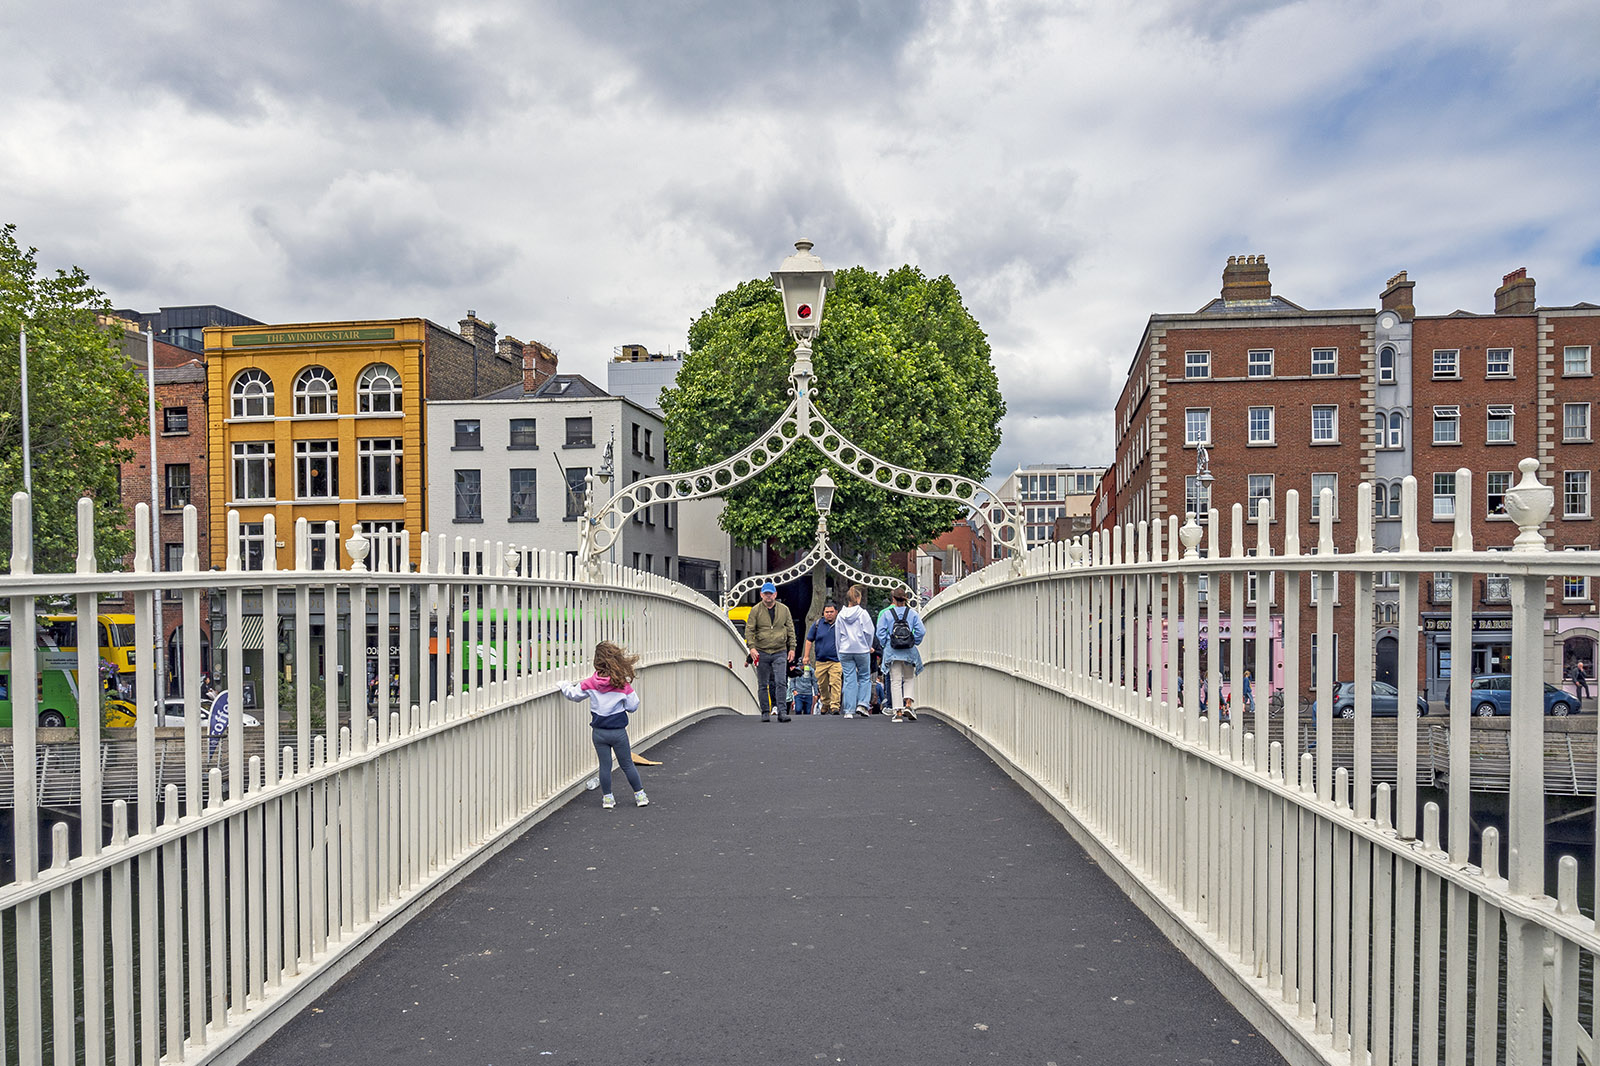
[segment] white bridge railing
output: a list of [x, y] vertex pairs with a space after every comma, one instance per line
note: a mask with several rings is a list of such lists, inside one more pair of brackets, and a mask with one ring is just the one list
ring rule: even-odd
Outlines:
[[[146, 505], [139, 505], [137, 562], [132, 572], [94, 573], [90, 502], [80, 504], [78, 572], [34, 574], [28, 499], [14, 498], [12, 563], [0, 586], [10, 617], [11, 774], [11, 880], [0, 886], [0, 967], [5, 1031], [0, 1063], [235, 1061], [427, 902], [579, 788], [595, 770], [585, 708], [565, 701], [555, 688], [589, 673], [594, 643], [614, 639], [642, 656], [635, 742], [665, 735], [710, 712], [754, 709], [743, 644], [713, 603], [663, 578], [602, 565], [596, 578], [580, 577], [569, 557], [422, 534], [419, 569], [411, 569], [408, 533], [378, 547], [353, 537], [354, 570], [312, 569], [308, 529], [296, 529], [297, 569], [240, 570], [237, 515], [230, 515], [226, 570], [199, 570], [193, 508], [187, 513], [184, 570], [151, 572]], [[66, 810], [41, 810], [38, 771], [50, 746], [38, 735], [37, 664], [26, 619], [57, 612], [64, 597], [79, 619], [78, 673], [86, 707], [76, 731], [77, 802]], [[219, 593], [231, 700], [242, 693], [245, 596], [259, 599], [262, 622], [258, 749], [235, 710], [219, 738], [201, 732], [200, 617]], [[175, 594], [183, 607], [182, 688], [186, 701], [181, 779], [157, 791], [154, 630], [159, 597]], [[128, 596], [136, 615], [137, 715], [133, 728], [105, 729], [92, 709], [100, 663], [93, 619], [106, 595]], [[116, 747], [134, 749], [136, 797], [108, 802], [101, 769]], [[400, 641], [377, 640], [377, 687], [366, 699], [367, 631], [387, 634], [398, 626]], [[352, 680], [344, 700], [335, 681], [341, 666]]]
[[[1298, 496], [1287, 494], [1278, 545], [1270, 543], [1270, 500], [1248, 556], [1242, 507], [1234, 505], [1228, 544], [1214, 509], [1207, 524], [1144, 523], [1030, 553], [1021, 577], [991, 566], [937, 598], [928, 612], [924, 701], [974, 736], [1060, 816], [1103, 866], [1293, 1062], [1592, 1064], [1597, 933], [1589, 884], [1580, 909], [1576, 862], [1569, 855], [1546, 869], [1543, 688], [1546, 589], [1568, 577], [1600, 578], [1592, 553], [1551, 552], [1538, 533], [1551, 501], [1526, 460], [1521, 492], [1507, 503], [1521, 532], [1512, 551], [1474, 551], [1465, 507], [1456, 514], [1454, 551], [1418, 551], [1415, 482], [1406, 479], [1400, 551], [1373, 553], [1370, 485], [1360, 485], [1355, 552], [1333, 553], [1331, 497], [1323, 496], [1317, 550], [1302, 553]], [[1436, 572], [1449, 573], [1462, 591], [1487, 574], [1503, 575], [1512, 615], [1513, 708], [1509, 723], [1510, 783], [1505, 839], [1492, 827], [1475, 836], [1469, 818], [1469, 685], [1459, 669], [1448, 702], [1451, 783], [1446, 808], [1418, 803], [1418, 736], [1419, 587]], [[1301, 605], [1314, 603], [1317, 633], [1343, 631], [1355, 650], [1355, 679], [1354, 756], [1336, 764], [1332, 715], [1323, 711], [1309, 728], [1296, 693], [1303, 691]], [[1374, 585], [1385, 572], [1398, 575], [1398, 617], [1399, 653], [1394, 785], [1373, 782]], [[1283, 702], [1271, 715], [1265, 680], [1247, 712], [1236, 684], [1230, 724], [1199, 707], [1219, 708], [1220, 648], [1162, 636], [1190, 632], [1243, 634], [1254, 623], [1256, 658], [1246, 663], [1241, 639], [1230, 641], [1231, 677], [1269, 678], [1269, 613], [1282, 616]], [[1316, 644], [1317, 707], [1331, 707], [1332, 640]], [[1453, 633], [1470, 633], [1471, 596], [1451, 600]], [[1457, 472], [1457, 501], [1472, 500], [1470, 473]], [[1247, 581], [1263, 593], [1247, 603]], [[1592, 827], [1592, 805], [1579, 814]]]

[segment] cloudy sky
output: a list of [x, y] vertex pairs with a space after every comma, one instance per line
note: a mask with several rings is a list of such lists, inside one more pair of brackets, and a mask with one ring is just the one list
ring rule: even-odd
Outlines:
[[570, 0], [316, 0], [10, 1], [0, 5], [0, 214], [48, 265], [82, 265], [119, 307], [215, 302], [268, 322], [421, 315], [451, 325], [470, 307], [520, 339], [539, 338], [561, 352], [562, 367], [600, 381], [614, 346], [682, 347], [688, 323], [724, 288], [771, 270], [803, 235], [830, 266], [911, 264], [954, 279], [989, 336], [1009, 408], [996, 473], [1027, 462], [1103, 463], [1112, 455], [1112, 403], [1148, 314], [1192, 311], [1217, 294], [1228, 254], [1266, 254], [1276, 292], [1307, 306], [1372, 306], [1391, 273], [1409, 270], [1421, 312], [1489, 311], [1501, 274], [1526, 265], [1545, 304], [1600, 301], [1600, 13], [1595, 0], [1304, 0], [1080, 0], [1073, 2]]

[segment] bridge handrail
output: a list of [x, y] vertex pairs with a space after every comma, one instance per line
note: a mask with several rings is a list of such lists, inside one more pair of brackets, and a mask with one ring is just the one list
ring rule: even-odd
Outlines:
[[[84, 620], [106, 593], [130, 597], [134, 613], [136, 799], [105, 804], [100, 753], [109, 731], [89, 712], [76, 727], [79, 824], [111, 827], [109, 844], [91, 832], [76, 846], [65, 822], [50, 827], [42, 850], [40, 791], [35, 657], [13, 656], [10, 680], [14, 881], [0, 887], [0, 912], [15, 962], [5, 975], [24, 1061], [67, 1061], [107, 1049], [120, 1061], [210, 1058], [273, 1027], [381, 939], [374, 932], [404, 920], [595, 773], [587, 710], [557, 694], [557, 685], [586, 675], [596, 640], [615, 639], [641, 655], [635, 743], [663, 736], [706, 714], [754, 708], [743, 644], [715, 603], [667, 579], [605, 564], [582, 576], [566, 555], [423, 533], [415, 556], [408, 533], [352, 536], [348, 569], [313, 568], [309, 527], [296, 525], [294, 570], [278, 570], [270, 548], [256, 570], [243, 570], [238, 514], [227, 520], [226, 571], [199, 570], [195, 508], [186, 508], [183, 570], [153, 571], [147, 505], [136, 507], [138, 540], [132, 572], [95, 572], [92, 501], [79, 502], [77, 574], [33, 574], [30, 501], [14, 497], [12, 567], [0, 579], [18, 637], [45, 597], [67, 597]], [[245, 592], [260, 589], [258, 686], [265, 751], [246, 760], [240, 713], [214, 738], [198, 722], [202, 608], [211, 609], [232, 699], [244, 694]], [[174, 653], [186, 701], [181, 780], [157, 791], [154, 634], [167, 605], [179, 612], [189, 639]], [[98, 642], [85, 637], [77, 655], [78, 676], [99, 677]], [[369, 702], [358, 683], [374, 665], [383, 679]], [[320, 704], [310, 698], [319, 654], [327, 680]], [[280, 694], [296, 741], [280, 745]], [[348, 666], [348, 702], [333, 679]], [[381, 638], [363, 654], [360, 632]], [[40, 936], [48, 935], [52, 963], [46, 966]], [[202, 765], [208, 744], [218, 765]], [[312, 640], [313, 613], [323, 632]]]
[[[1578, 909], [1575, 861], [1566, 856], [1549, 884], [1545, 876], [1543, 698], [1545, 596], [1550, 581], [1600, 577], [1600, 565], [1580, 553], [1552, 552], [1539, 531], [1553, 502], [1526, 459], [1520, 499], [1509, 499], [1511, 551], [1472, 551], [1470, 471], [1457, 471], [1457, 511], [1451, 552], [1419, 551], [1415, 481], [1406, 478], [1399, 552], [1375, 552], [1371, 485], [1359, 486], [1353, 552], [1333, 552], [1330, 497], [1322, 496], [1315, 552], [1301, 552], [1298, 493], [1285, 494], [1285, 520], [1275, 528], [1269, 504], [1256, 520], [1255, 556], [1246, 555], [1242, 505], [1233, 505], [1231, 543], [1223, 544], [1220, 514], [1123, 526], [1027, 553], [1018, 575], [998, 566], [974, 573], [934, 599], [926, 613], [927, 702], [970, 732], [1044, 798], [1161, 925], [1282, 1048], [1328, 1060], [1410, 1054], [1413, 1038], [1436, 1042], [1440, 1061], [1457, 1062], [1505, 1029], [1504, 1062], [1576, 1061], [1576, 1049], [1593, 1043], [1578, 1013], [1579, 973], [1600, 959], [1596, 920]], [[1236, 704], [1231, 724], [1200, 714], [1201, 700], [1218, 709], [1218, 675], [1245, 669], [1299, 693], [1304, 638], [1334, 631], [1337, 616], [1356, 649], [1372, 649], [1379, 628], [1414, 637], [1399, 640], [1398, 706], [1410, 708], [1418, 695], [1423, 582], [1429, 573], [1450, 574], [1452, 631], [1469, 630], [1475, 577], [1504, 578], [1512, 656], [1508, 820], [1471, 839], [1468, 789], [1453, 788], [1444, 809], [1418, 795], [1418, 718], [1403, 712], [1395, 720], [1397, 785], [1373, 784], [1372, 655], [1355, 654], [1355, 748], [1346, 766], [1334, 762], [1330, 713], [1316, 717], [1312, 750], [1301, 750], [1299, 700], [1285, 700], [1283, 743], [1267, 741], [1266, 683], [1252, 714]], [[1448, 702], [1452, 737], [1470, 737], [1469, 684], [1457, 683]], [[1330, 708], [1334, 666], [1329, 640], [1316, 653], [1318, 706]], [[1374, 618], [1382, 573], [1394, 574], [1394, 621]], [[1466, 742], [1449, 751], [1451, 781], [1469, 781]], [[1190, 626], [1220, 636], [1203, 650], [1186, 637]], [[1468, 957], [1468, 926], [1483, 949]], [[1257, 637], [1255, 658], [1245, 658], [1244, 641]], [[1246, 603], [1249, 575], [1262, 595]]]

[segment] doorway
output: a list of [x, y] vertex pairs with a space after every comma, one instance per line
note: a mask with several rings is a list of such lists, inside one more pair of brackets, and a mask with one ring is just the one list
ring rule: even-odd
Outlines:
[[1376, 680], [1391, 685], [1397, 685], [1398, 639], [1393, 635], [1380, 637], [1376, 643]]

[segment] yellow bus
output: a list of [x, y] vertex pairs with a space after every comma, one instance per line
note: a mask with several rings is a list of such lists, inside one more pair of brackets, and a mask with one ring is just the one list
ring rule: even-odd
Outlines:
[[[114, 666], [119, 682], [131, 682], [131, 676], [136, 664], [136, 652], [134, 647], [135, 617], [132, 613], [105, 613], [97, 615], [98, 646], [100, 658]], [[58, 649], [64, 652], [75, 652], [78, 647], [78, 616], [74, 614], [54, 614], [41, 618], [41, 624]]]

